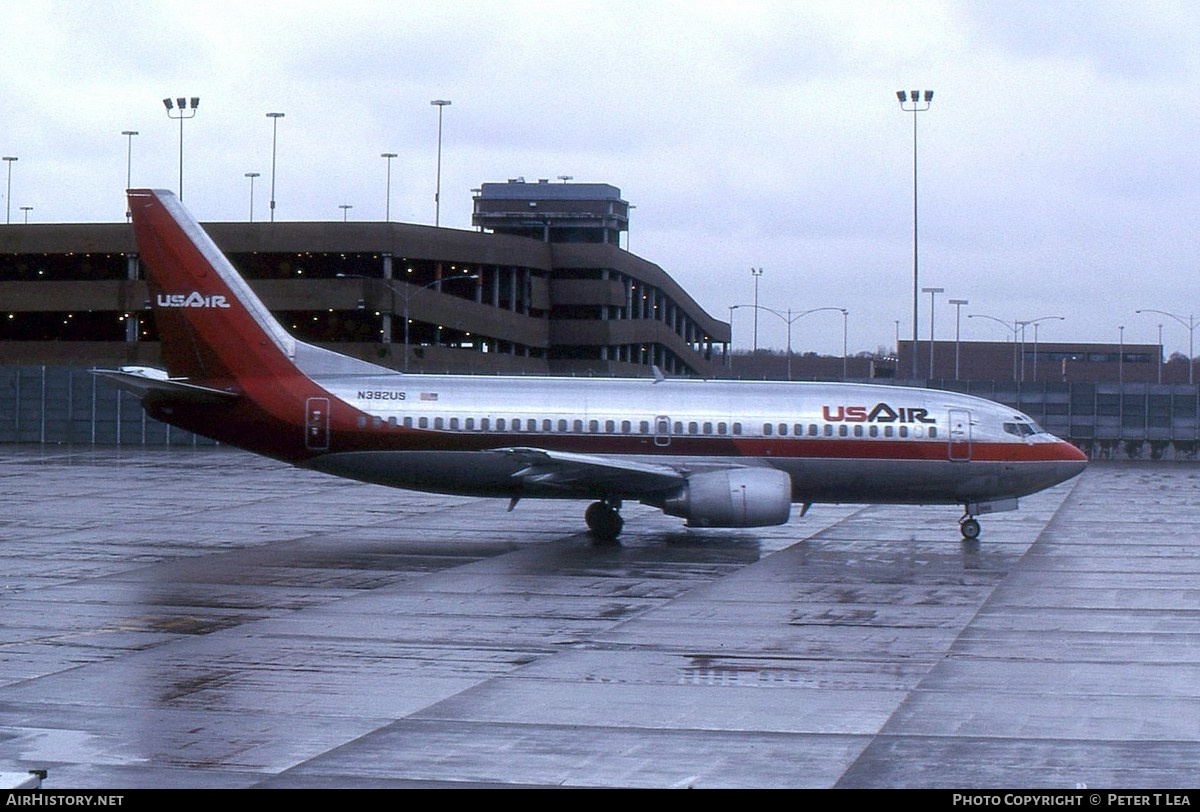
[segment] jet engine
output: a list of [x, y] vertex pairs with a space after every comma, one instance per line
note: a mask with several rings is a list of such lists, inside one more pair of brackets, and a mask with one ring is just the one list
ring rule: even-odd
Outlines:
[[679, 491], [664, 500], [660, 507], [666, 514], [686, 519], [688, 527], [751, 527], [783, 524], [788, 521], [791, 505], [791, 478], [786, 472], [770, 468], [736, 468], [698, 474], [689, 477]]

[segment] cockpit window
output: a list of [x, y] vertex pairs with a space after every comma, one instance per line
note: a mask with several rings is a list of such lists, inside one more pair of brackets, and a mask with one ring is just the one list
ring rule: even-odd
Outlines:
[[1005, 432], [1017, 437], [1023, 438], [1043, 433], [1042, 429], [1038, 425], [1028, 418], [1019, 417], [1010, 422], [1008, 420], [1001, 425]]

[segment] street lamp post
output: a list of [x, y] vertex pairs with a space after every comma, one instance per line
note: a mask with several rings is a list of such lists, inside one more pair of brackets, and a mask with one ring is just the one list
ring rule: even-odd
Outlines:
[[[447, 283], [459, 280], [479, 280], [480, 274], [457, 275], [431, 281], [421, 286], [414, 286], [409, 283], [405, 283], [405, 290], [397, 291], [396, 281], [350, 274], [338, 274], [338, 278], [358, 278], [378, 283], [386, 287], [391, 296], [390, 312], [394, 312], [396, 296], [398, 292], [403, 301], [404, 339], [404, 354], [403, 371], [407, 373], [409, 368], [410, 342], [409, 316], [410, 310], [410, 303], [413, 297], [425, 290], [443, 283]], [[391, 343], [390, 333], [385, 333], [382, 338], [383, 343]]]
[[848, 376], [848, 367], [847, 363], [848, 351], [848, 310], [844, 308], [840, 308], [843, 316], [843, 349], [842, 380], [845, 381]]
[[20, 208], [24, 215], [24, 224], [28, 225], [29, 212], [33, 210], [32, 206], [25, 205], [20, 207]]
[[[1119, 325], [1119, 342], [1118, 365], [1118, 378], [1119, 384], [1123, 386], [1124, 342], [1124, 325]], [[1123, 392], [1122, 394], [1121, 401], [1123, 406]]]
[[1033, 372], [1033, 380], [1037, 382], [1038, 338], [1038, 326], [1040, 322], [1048, 320], [1065, 320], [1064, 316], [1044, 316], [1029, 320], [1017, 322], [1020, 326], [1021, 330], [1021, 381], [1023, 382], [1025, 378], [1024, 371], [1024, 346], [1025, 328], [1032, 325], [1034, 329]]
[[751, 305], [735, 305], [730, 307], [730, 321], [732, 326], [732, 311], [741, 308], [751, 308], [757, 313], [758, 309], [771, 313], [784, 321], [787, 327], [787, 380], [792, 380], [792, 327], [793, 323], [810, 314], [825, 311], [840, 311], [843, 315], [843, 378], [845, 377], [846, 319], [848, 309], [830, 306], [814, 308], [800, 312], [795, 313], [789, 308], [786, 313], [768, 307], [755, 304]]
[[1155, 365], [1158, 369], [1158, 383], [1163, 384], [1163, 325], [1162, 321], [1159, 321], [1158, 326], [1158, 363]]
[[343, 212], [343, 222], [348, 222], [348, 211], [354, 206], [351, 204], [340, 204], [339, 207]]
[[195, 117], [199, 102], [199, 97], [177, 97], [173, 102], [171, 98], [164, 98], [163, 103], [169, 118], [180, 121], [179, 150], [179, 198], [182, 203], [184, 198], [183, 189], [183, 121]]
[[981, 314], [968, 314], [968, 318], [984, 318], [999, 323], [1012, 332], [1014, 352], [1013, 353], [1013, 382], [1018, 381], [1017, 352], [1017, 334], [1019, 330], [1019, 323], [1015, 321], [1011, 324], [993, 316]]
[[1189, 385], [1194, 384], [1194, 374], [1193, 370], [1194, 358], [1194, 331], [1198, 325], [1197, 316], [1193, 315], [1188, 315], [1185, 321], [1185, 317], [1173, 314], [1165, 311], [1152, 309], [1139, 309], [1135, 313], [1155, 313], [1169, 317], [1181, 324], [1184, 328], [1188, 330], [1189, 338], [1188, 371], [1188, 381]]
[[930, 320], [930, 333], [929, 366], [928, 375], [931, 380], [934, 376], [934, 348], [935, 304], [936, 294], [945, 292], [943, 287], [926, 287], [921, 290], [930, 294], [931, 299]]
[[934, 92], [930, 90], [919, 91], [915, 90], [908, 92], [901, 90], [896, 93], [902, 111], [913, 113], [913, 346], [912, 375], [915, 380], [918, 376], [918, 364], [916, 354], [918, 338], [918, 292], [919, 288], [918, 259], [918, 223], [917, 124], [917, 113], [927, 111], [930, 107]]
[[451, 104], [451, 100], [440, 99], [430, 100], [430, 104], [438, 108], [438, 130], [436, 176], [435, 197], [435, 226], [440, 225], [440, 190], [441, 168], [443, 112], [445, 107]]
[[754, 282], [754, 306], [755, 308], [753, 320], [753, 343], [752, 351], [757, 353], [758, 345], [758, 322], [759, 280], [763, 273], [763, 268], [752, 268], [750, 269]]
[[11, 224], [11, 191], [12, 171], [13, 163], [19, 159], [15, 156], [3, 156], [3, 161], [7, 162], [7, 181], [6, 204], [6, 224]]
[[254, 183], [256, 178], [260, 177], [260, 172], [247, 172], [243, 175], [249, 179], [249, 222], [253, 223], [254, 217]]
[[392, 159], [397, 157], [397, 153], [385, 152], [380, 155], [386, 159], [387, 168], [386, 175], [386, 192], [385, 215], [385, 222], [390, 222], [390, 193], [391, 163]]
[[954, 377], [957, 382], [960, 378], [960, 337], [961, 307], [970, 303], [964, 299], [949, 299], [948, 302], [955, 306], [956, 312], [955, 347], [955, 358]]
[[[138, 131], [129, 130], [121, 131], [121, 135], [127, 137], [127, 172], [126, 191], [131, 187], [131, 167], [132, 145], [132, 137], [138, 135]], [[131, 220], [131, 211], [127, 208], [126, 215], [127, 221]]]
[[265, 116], [272, 119], [273, 127], [271, 168], [271, 190], [269, 207], [270, 217], [270, 222], [274, 222], [275, 218], [276, 198], [276, 166], [277, 144], [277, 130], [278, 120], [286, 115], [281, 112], [269, 112]]

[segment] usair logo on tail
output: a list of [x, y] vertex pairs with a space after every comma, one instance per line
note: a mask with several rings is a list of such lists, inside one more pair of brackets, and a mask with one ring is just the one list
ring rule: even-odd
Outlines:
[[206, 296], [201, 295], [196, 290], [188, 294], [158, 294], [156, 300], [157, 306], [167, 308], [230, 308], [225, 296], [217, 294]]

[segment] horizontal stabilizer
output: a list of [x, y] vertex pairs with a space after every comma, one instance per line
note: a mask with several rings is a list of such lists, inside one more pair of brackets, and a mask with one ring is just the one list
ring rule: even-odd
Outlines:
[[91, 369], [92, 374], [108, 379], [120, 388], [132, 393], [140, 399], [152, 393], [166, 393], [177, 399], [195, 403], [213, 403], [230, 402], [238, 397], [237, 393], [186, 383], [184, 379], [170, 379], [164, 371], [145, 367], [123, 367], [117, 370]]

